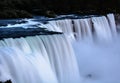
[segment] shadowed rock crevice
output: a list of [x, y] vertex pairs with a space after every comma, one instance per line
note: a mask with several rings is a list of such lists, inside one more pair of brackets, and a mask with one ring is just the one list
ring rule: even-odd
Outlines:
[[4, 82], [0, 81], [0, 83], [12, 83], [11, 80], [8, 80]]

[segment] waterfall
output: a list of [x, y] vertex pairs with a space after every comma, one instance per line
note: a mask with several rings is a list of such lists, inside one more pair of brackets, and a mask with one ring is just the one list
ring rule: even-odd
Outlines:
[[74, 31], [75, 29], [74, 33], [76, 34], [76, 38], [81, 39], [86, 38], [84, 37], [92, 38], [92, 30], [91, 19], [89, 18], [85, 19], [81, 19], [73, 20], [74, 24]]
[[[53, 21], [49, 21], [49, 24], [43, 26], [47, 26], [48, 29], [52, 31], [56, 31], [63, 32], [63, 33], [68, 35], [68, 37], [72, 37], [70, 38], [75, 39], [81, 40], [85, 38], [93, 39], [94, 36], [96, 36], [98, 40], [111, 40], [114, 35], [114, 38], [117, 34], [115, 21], [114, 16], [113, 14], [109, 14], [106, 16], [93, 17], [81, 19], [69, 19], [59, 20]], [[48, 27], [49, 26], [51, 27]]]
[[108, 14], [107, 16], [110, 27], [111, 31], [112, 31], [112, 35], [115, 36], [117, 35], [117, 31], [116, 26], [115, 19], [113, 14]]
[[[5, 48], [1, 48], [0, 51], [0, 62], [1, 68], [4, 68], [5, 65], [5, 72], [6, 72], [10, 73], [8, 75], [12, 78], [8, 78], [11, 79], [13, 83], [72, 83], [74, 82], [79, 83], [80, 77], [78, 68], [75, 56], [70, 43], [68, 39], [63, 35], [55, 35], [51, 36], [49, 35], [47, 36], [37, 36], [33, 37], [19, 38], [13, 39], [13, 38], [1, 40], [0, 42], [0, 46]], [[0, 76], [3, 72], [1, 70], [0, 74], [1, 72]]]
[[101, 16], [103, 17], [94, 18], [93, 16], [92, 20], [94, 24], [95, 34], [98, 38], [102, 40], [111, 39], [112, 38], [112, 34], [110, 28], [110, 27], [107, 20], [105, 16]]
[[[110, 43], [110, 45], [102, 42], [102, 45], [101, 43], [97, 43], [93, 40], [104, 41], [108, 41], [113, 40], [113, 38], [117, 36], [117, 31], [114, 16], [113, 14], [109, 14], [106, 16], [92, 17], [86, 18], [76, 19], [68, 19], [56, 20], [48, 21], [48, 24], [43, 24], [35, 21], [35, 25], [40, 23], [40, 26], [44, 27], [51, 31], [63, 32], [63, 34], [49, 35], [40, 35], [32, 36], [17, 38], [9, 38], [0, 40], [0, 81], [5, 81], [10, 79], [13, 83], [120, 83], [117, 78], [120, 78], [120, 73], [119, 75], [117, 74], [120, 68], [120, 67], [117, 67], [120, 62], [118, 58], [120, 46], [118, 46], [119, 42], [113, 41], [117, 44]], [[25, 24], [20, 24], [25, 26], [29, 26]], [[31, 20], [27, 23], [30, 24]], [[111, 76], [109, 81], [108, 77]], [[12, 24], [8, 26], [12, 27]], [[115, 72], [111, 71], [115, 69]], [[113, 57], [114, 54], [117, 55]], [[14, 27], [16, 26], [15, 24]]]

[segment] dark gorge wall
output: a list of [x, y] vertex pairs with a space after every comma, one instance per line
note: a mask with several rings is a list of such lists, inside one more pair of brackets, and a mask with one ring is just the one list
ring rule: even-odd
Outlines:
[[0, 12], [0, 18], [10, 18], [14, 17], [17, 18], [28, 17], [32, 17], [31, 12], [32, 14], [43, 15], [49, 15], [49, 14], [54, 16], [56, 14], [54, 13], [59, 14], [67, 14], [71, 13], [84, 14], [102, 14], [110, 12], [118, 13], [120, 12], [119, 8], [120, 0], [0, 0], [0, 10], [3, 12]]

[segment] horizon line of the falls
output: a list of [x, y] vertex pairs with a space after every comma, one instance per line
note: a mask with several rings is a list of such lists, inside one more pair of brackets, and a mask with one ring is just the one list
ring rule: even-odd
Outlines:
[[94, 38], [95, 37], [100, 40], [110, 40], [116, 36], [117, 36], [117, 31], [115, 21], [114, 14], [107, 14], [107, 16], [92, 17], [88, 18], [80, 19], [67, 19], [61, 20], [49, 21], [49, 23], [44, 25], [48, 30], [54, 31], [63, 32], [63, 33], [68, 35], [68, 37], [70, 37], [74, 39], [80, 40], [86, 38], [86, 37], [93, 40]]
[[5, 81], [10, 79], [12, 82], [13, 83], [80, 83], [81, 78], [76, 58], [73, 51], [72, 47], [69, 40], [66, 36], [62, 35], [48, 35], [46, 36], [42, 35], [44, 36], [39, 36], [22, 38], [18, 38], [14, 39], [12, 38], [1, 40], [0, 41], [0, 81]]

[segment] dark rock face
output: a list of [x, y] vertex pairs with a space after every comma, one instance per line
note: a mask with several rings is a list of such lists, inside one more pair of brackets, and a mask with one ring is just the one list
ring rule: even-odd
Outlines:
[[57, 14], [68, 14], [73, 13], [82, 14], [86, 15], [84, 14], [101, 14], [101, 13], [103, 14], [112, 12], [115, 13], [120, 13], [120, 9], [119, 11], [120, 6], [119, 3], [120, 5], [120, 0], [4, 0], [0, 1], [0, 10], [4, 12], [0, 12], [0, 18], [19, 18], [28, 17], [32, 17], [31, 13], [33, 14], [42, 15], [50, 17], [54, 17], [56, 13]]
[[0, 83], [12, 83], [11, 80], [7, 80], [6, 82], [1, 82], [0, 80]]
[[5, 9], [1, 12], [0, 13], [0, 19], [5, 19], [18, 18], [26, 18], [24, 17], [28, 18], [32, 18], [32, 15], [24, 10], [20, 10], [12, 9]]
[[115, 14], [115, 20], [117, 28], [117, 31], [120, 32], [120, 14]]

